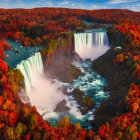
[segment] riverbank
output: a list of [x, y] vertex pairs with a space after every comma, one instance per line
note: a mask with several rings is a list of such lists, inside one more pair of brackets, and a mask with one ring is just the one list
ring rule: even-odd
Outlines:
[[95, 116], [94, 125], [98, 128], [103, 124], [108, 121], [109, 121], [114, 118], [114, 117], [119, 116], [123, 113], [126, 112], [125, 96], [127, 95], [128, 88], [129, 88], [132, 81], [131, 77], [129, 75], [133, 72], [133, 68], [132, 65], [127, 62], [123, 64], [116, 66], [113, 64], [113, 60], [116, 56], [117, 54], [115, 50], [114, 49], [110, 49], [109, 51], [104, 54], [104, 55], [93, 61], [92, 69], [97, 72], [108, 80], [109, 86], [111, 90], [110, 96], [107, 101], [98, 108], [96, 110], [94, 114]]

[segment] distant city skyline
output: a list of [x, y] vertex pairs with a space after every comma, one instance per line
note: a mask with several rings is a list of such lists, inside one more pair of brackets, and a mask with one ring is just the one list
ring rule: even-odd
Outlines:
[[90, 9], [88, 10], [97, 9], [128, 9], [134, 11], [139, 11], [140, 13], [140, 0], [75, 0], [77, 1], [71, 0], [0, 0], [0, 8], [10, 9], [15, 8], [22, 8], [29, 9], [37, 7], [62, 7], [66, 8], [81, 9]]

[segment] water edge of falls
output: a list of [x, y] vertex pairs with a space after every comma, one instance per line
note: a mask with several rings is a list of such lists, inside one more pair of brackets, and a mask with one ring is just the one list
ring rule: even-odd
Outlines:
[[74, 34], [74, 38], [75, 52], [79, 54], [79, 55], [82, 59], [91, 58], [93, 60], [105, 53], [109, 48], [109, 43], [107, 33], [105, 31], [101, 31], [99, 32], [90, 32], [80, 33], [76, 33]]
[[26, 60], [22, 60], [21, 63], [16, 66], [16, 69], [19, 69], [23, 75], [24, 76], [25, 88], [27, 93], [29, 92], [31, 87], [32, 81], [32, 71], [36, 69], [38, 71], [41, 73], [43, 73], [43, 64], [40, 52], [35, 53], [33, 56], [30, 57]]

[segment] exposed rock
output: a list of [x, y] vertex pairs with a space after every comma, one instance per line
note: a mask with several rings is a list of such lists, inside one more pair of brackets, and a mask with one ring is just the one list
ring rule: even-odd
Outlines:
[[16, 53], [19, 53], [19, 50], [16, 49], [12, 50]]
[[58, 80], [65, 83], [69, 83], [71, 82], [75, 79], [77, 79], [81, 74], [82, 76], [82, 74], [81, 70], [77, 68], [77, 67], [70, 63], [72, 62], [68, 61], [64, 58], [63, 60], [58, 60], [58, 62], [54, 64], [48, 66], [48, 68], [44, 71], [48, 74], [46, 75], [50, 75], [51, 78], [55, 78], [60, 79]]
[[78, 89], [74, 89], [76, 90], [72, 91], [72, 93], [71, 93], [77, 102], [79, 106], [80, 107], [78, 107], [82, 114], [84, 115], [88, 113], [92, 108], [93, 110], [94, 104], [94, 103], [90, 97], [86, 95], [81, 91]]
[[67, 91], [67, 87], [63, 87], [59, 88], [63, 93], [65, 95], [69, 95], [69, 93]]
[[87, 62], [91, 62], [91, 58], [88, 58], [84, 60]]
[[28, 97], [24, 88], [20, 88], [20, 91], [19, 89], [18, 93], [21, 99], [21, 101], [25, 103], [26, 104], [31, 104], [30, 101], [29, 97]]
[[107, 86], [102, 89], [106, 92], [111, 91], [110, 87]]
[[72, 60], [78, 62], [82, 61], [82, 60], [79, 55], [75, 52], [73, 54], [74, 58], [73, 56], [74, 60]]
[[64, 98], [62, 101], [57, 104], [55, 110], [53, 111], [58, 112], [65, 112], [70, 110], [66, 105], [66, 100]]

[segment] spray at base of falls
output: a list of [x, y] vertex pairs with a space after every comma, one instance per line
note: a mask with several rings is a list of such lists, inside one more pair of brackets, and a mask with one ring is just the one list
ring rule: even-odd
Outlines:
[[91, 60], [93, 60], [104, 54], [109, 48], [109, 43], [107, 35], [108, 34], [104, 31], [100, 32], [95, 32], [79, 33], [75, 33], [74, 36], [75, 48], [75, 52], [79, 54], [79, 55], [82, 59], [91, 58]]
[[54, 112], [56, 105], [64, 99], [66, 100], [66, 106], [70, 109], [69, 112], [75, 116], [79, 118], [81, 118], [81, 114], [78, 108], [76, 101], [72, 100], [74, 99], [65, 95], [59, 90], [58, 89], [59, 87], [46, 77], [43, 72], [43, 65], [41, 55], [39, 52], [37, 53], [26, 60], [24, 60], [19, 64], [18, 64], [16, 68], [20, 70], [22, 73], [24, 77], [25, 86], [26, 90], [26, 94], [27, 94], [30, 100], [31, 105], [35, 105], [36, 106], [38, 111], [44, 118], [45, 119], [61, 117], [57, 114], [59, 113]]

